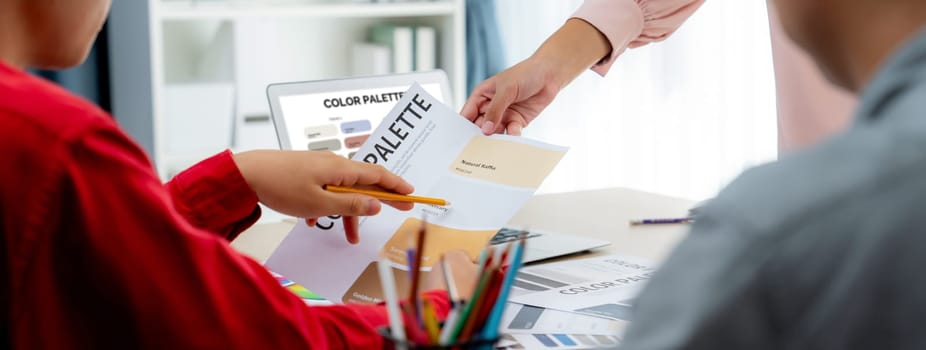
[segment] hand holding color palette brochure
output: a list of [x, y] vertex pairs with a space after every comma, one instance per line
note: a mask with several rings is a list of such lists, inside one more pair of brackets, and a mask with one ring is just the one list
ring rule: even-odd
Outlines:
[[396, 287], [402, 293], [408, 289], [408, 264], [406, 250], [409, 241], [423, 224], [420, 218], [426, 216], [429, 239], [422, 252], [421, 274], [427, 274], [445, 251], [463, 249], [474, 259], [492, 237], [530, 198], [566, 152], [566, 148], [535, 141], [526, 138], [503, 135], [484, 136], [478, 128], [430, 95], [420, 86], [416, 84], [410, 88], [359, 150], [352, 159], [381, 165], [404, 178], [415, 186], [415, 195], [446, 199], [453, 204], [449, 207], [419, 204], [411, 211], [403, 212], [387, 206], [376, 216], [362, 218], [359, 225], [360, 243], [352, 246], [344, 239], [342, 222], [338, 217], [321, 218], [316, 226], [308, 227], [301, 219], [267, 261], [267, 266], [332, 301], [368, 303], [375, 303], [383, 300], [376, 262], [383, 256], [396, 270]]

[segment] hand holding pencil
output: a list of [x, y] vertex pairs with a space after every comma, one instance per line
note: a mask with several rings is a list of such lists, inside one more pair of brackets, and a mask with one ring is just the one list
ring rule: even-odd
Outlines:
[[[316, 218], [338, 215], [343, 216], [347, 241], [357, 243], [359, 239], [354, 217], [374, 215], [380, 212], [382, 202], [401, 210], [409, 210], [414, 206], [410, 202], [382, 201], [370, 196], [356, 193], [336, 193], [324, 190], [325, 185], [366, 188], [402, 195], [412, 194], [414, 187], [382, 166], [355, 161], [328, 152], [308, 151], [284, 151], [256, 150], [231, 155], [234, 165], [226, 175], [250, 188], [261, 203], [283, 214], [306, 219], [307, 224], [314, 226]], [[243, 179], [238, 179], [238, 172]]]
[[339, 193], [353, 193], [365, 195], [385, 201], [403, 203], [418, 203], [435, 205], [440, 206], [449, 206], [450, 202], [446, 201], [445, 199], [429, 197], [415, 196], [407, 194], [394, 193], [383, 191], [359, 188], [348, 187], [329, 185], [325, 185], [324, 189], [330, 192]]
[[[413, 207], [414, 203], [428, 204], [442, 206], [449, 206], [451, 203], [443, 199], [430, 197], [414, 196], [406, 193], [396, 192], [390, 192], [379, 189], [330, 185], [323, 185], [322, 188], [327, 192], [335, 195], [339, 195], [359, 197], [371, 197], [375, 200], [369, 200], [369, 203], [381, 201], [400, 210], [409, 210]], [[359, 241], [357, 229], [357, 218], [344, 216], [343, 220], [344, 226], [349, 242], [353, 244]], [[317, 222], [317, 218], [306, 218], [306, 224], [313, 227]]]

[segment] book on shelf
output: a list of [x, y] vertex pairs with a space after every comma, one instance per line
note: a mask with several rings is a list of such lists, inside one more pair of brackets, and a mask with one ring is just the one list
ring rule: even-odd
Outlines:
[[437, 68], [436, 59], [437, 46], [436, 37], [436, 31], [434, 27], [424, 26], [419, 26], [415, 28], [415, 70], [420, 71], [429, 71]]
[[[435, 27], [425, 26], [406, 26], [387, 24], [382, 24], [372, 27], [370, 36], [373, 44], [388, 48], [391, 52], [391, 73], [405, 73], [413, 71], [429, 71], [437, 68], [437, 35]], [[356, 45], [354, 53], [356, 61], [356, 55], [363, 53], [372, 54], [371, 50], [358, 52]], [[381, 54], [382, 50], [376, 53]]]
[[413, 51], [414, 47], [413, 34], [413, 28], [409, 26], [402, 26], [387, 24], [375, 25], [371, 30], [371, 38], [373, 43], [385, 46], [390, 48], [392, 52], [392, 73], [406, 73], [414, 70], [414, 58]]
[[352, 72], [354, 76], [369, 75], [380, 75], [387, 74], [392, 72], [392, 50], [387, 46], [378, 44], [366, 43], [354, 43], [352, 47]]

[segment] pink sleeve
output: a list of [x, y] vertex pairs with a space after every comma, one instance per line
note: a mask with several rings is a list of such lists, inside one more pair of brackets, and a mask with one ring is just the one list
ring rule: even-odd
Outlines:
[[591, 68], [596, 72], [604, 76], [616, 58], [628, 47], [632, 48], [642, 46], [651, 42], [663, 40], [673, 33], [705, 0], [586, 0], [582, 6], [576, 11], [572, 17], [581, 19], [591, 24], [607, 37], [612, 47], [612, 52]]

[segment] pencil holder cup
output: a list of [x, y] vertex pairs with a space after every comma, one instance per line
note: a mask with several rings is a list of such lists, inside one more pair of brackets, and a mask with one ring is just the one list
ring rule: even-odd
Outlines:
[[446, 345], [420, 344], [404, 340], [398, 340], [393, 337], [388, 327], [378, 328], [378, 333], [382, 336], [384, 345], [383, 349], [388, 350], [398, 349], [417, 350], [447, 350], [451, 349], [472, 350], [490, 350], [495, 348], [495, 344], [499, 341], [499, 338], [491, 339], [472, 339], [465, 341]]

